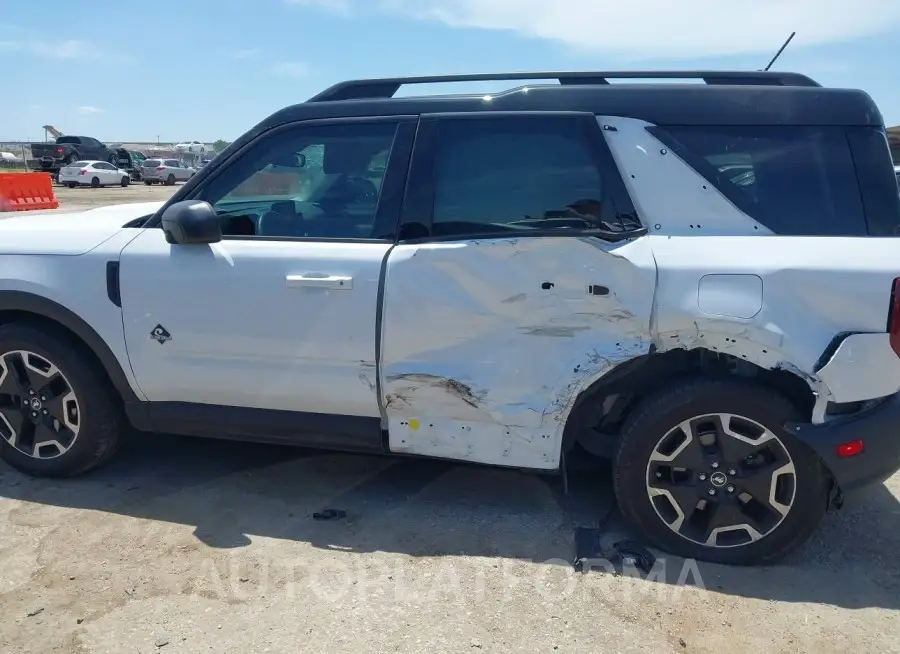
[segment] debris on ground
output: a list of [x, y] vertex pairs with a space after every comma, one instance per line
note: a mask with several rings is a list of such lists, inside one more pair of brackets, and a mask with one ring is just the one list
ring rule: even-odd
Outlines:
[[27, 612], [27, 617], [33, 617], [43, 612], [44, 611], [44, 607], [40, 607], [31, 610]]
[[611, 552], [607, 552], [601, 542], [602, 529], [589, 527], [578, 527], [575, 531], [575, 558], [573, 564], [574, 569], [579, 572], [586, 572], [592, 569], [601, 568], [607, 569], [610, 564], [615, 565], [617, 570], [621, 570], [627, 567], [632, 567], [640, 571], [645, 575], [650, 573], [656, 560], [655, 556], [645, 547], [637, 541], [628, 539], [619, 541], [613, 544]]
[[645, 547], [636, 541], [632, 540], [624, 540], [615, 543], [613, 546], [619, 560], [623, 566], [631, 566], [636, 568], [646, 575], [650, 573], [656, 560], [655, 556]]
[[320, 512], [313, 513], [313, 519], [320, 521], [341, 519], [346, 517], [346, 511], [338, 509], [326, 509]]

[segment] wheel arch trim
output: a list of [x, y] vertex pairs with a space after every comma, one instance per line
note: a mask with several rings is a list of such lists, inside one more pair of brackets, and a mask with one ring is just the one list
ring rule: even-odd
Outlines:
[[83, 319], [69, 309], [55, 301], [29, 292], [10, 290], [1, 290], [0, 295], [0, 313], [9, 311], [30, 314], [56, 323], [73, 334], [84, 343], [99, 362], [116, 390], [126, 404], [141, 401], [133, 388], [118, 359], [100, 335]]

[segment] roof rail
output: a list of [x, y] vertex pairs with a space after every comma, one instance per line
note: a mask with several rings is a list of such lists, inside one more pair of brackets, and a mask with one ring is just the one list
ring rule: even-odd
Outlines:
[[783, 72], [740, 71], [615, 71], [523, 72], [406, 77], [350, 80], [333, 85], [308, 100], [310, 102], [339, 101], [357, 99], [391, 99], [401, 86], [416, 84], [523, 80], [557, 80], [560, 85], [607, 85], [610, 79], [698, 79], [709, 85], [754, 85], [820, 87], [818, 83], [803, 74]]

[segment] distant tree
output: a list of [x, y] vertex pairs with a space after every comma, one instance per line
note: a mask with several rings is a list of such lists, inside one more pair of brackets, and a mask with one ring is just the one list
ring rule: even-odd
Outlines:
[[212, 145], [216, 153], [221, 152], [229, 146], [230, 142], [220, 139], [215, 141]]

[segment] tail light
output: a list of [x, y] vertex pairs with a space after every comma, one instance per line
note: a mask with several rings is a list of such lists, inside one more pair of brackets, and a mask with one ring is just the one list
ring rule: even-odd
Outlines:
[[57, 147], [57, 149], [56, 149], [58, 154], [62, 154], [63, 152], [63, 148], [61, 147]]
[[85, 175], [87, 174], [87, 170], [86, 168], [82, 168], [79, 174], [81, 175]]
[[156, 170], [157, 172], [161, 172], [165, 170], [165, 167], [164, 167], [160, 166], [162, 167], [157, 167]]
[[900, 357], [900, 278], [895, 278], [893, 281], [888, 318], [888, 325], [889, 339], [891, 347], [897, 356]]

